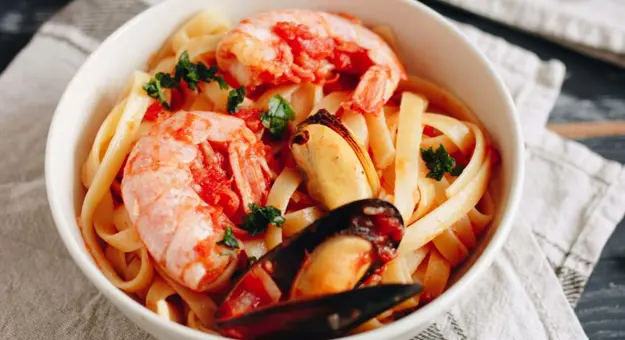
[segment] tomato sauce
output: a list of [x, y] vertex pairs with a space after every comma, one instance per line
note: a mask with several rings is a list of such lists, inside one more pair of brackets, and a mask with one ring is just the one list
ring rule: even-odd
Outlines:
[[334, 40], [329, 37], [321, 37], [311, 31], [309, 27], [305, 25], [292, 22], [278, 22], [272, 28], [273, 32], [285, 41], [289, 46], [294, 56], [306, 56], [316, 60], [328, 58], [332, 53], [335, 47]]
[[343, 41], [335, 39], [336, 48], [329, 60], [338, 70], [358, 74], [364, 74], [370, 67], [374, 65], [373, 61], [370, 59], [368, 50], [356, 44], [355, 42]]
[[[398, 218], [380, 215], [376, 215], [372, 217], [379, 233], [385, 236], [395, 242], [400, 242], [403, 236], [404, 229]], [[373, 243], [377, 245], [378, 250], [378, 254], [382, 260], [385, 263], [393, 259], [396, 255], [395, 249], [389, 246], [387, 242], [382, 243], [373, 241]]]
[[237, 112], [232, 115], [245, 121], [246, 126], [255, 133], [261, 132], [264, 128], [260, 119], [260, 115], [264, 113], [264, 110], [257, 108], [240, 108]]
[[238, 195], [232, 188], [233, 178], [226, 173], [225, 168], [225, 156], [211, 148], [212, 153], [209, 158], [202, 152], [198, 152], [197, 158], [195, 163], [191, 165], [190, 169], [196, 183], [197, 183], [196, 190], [201, 198], [210, 206], [221, 206], [228, 217], [232, 217], [239, 210], [240, 204], [240, 199]]
[[345, 234], [356, 235], [372, 243], [382, 264], [386, 263], [396, 257], [397, 253], [395, 248], [397, 244], [402, 238], [404, 229], [399, 218], [392, 216], [388, 216], [381, 214], [367, 215], [355, 219], [354, 226], [343, 232]]
[[157, 101], [153, 101], [155, 102], [151, 104], [146, 111], [144, 115], [144, 120], [148, 121], [153, 122], [157, 121], [158, 117], [165, 111], [165, 109], [161, 103]]
[[257, 265], [252, 267], [248, 273], [237, 283], [217, 312], [216, 317], [222, 319], [238, 316], [249, 312], [255, 309], [270, 305], [278, 302], [281, 297], [281, 293], [273, 280], [261, 266]]
[[187, 83], [182, 79], [178, 88], [171, 89], [171, 96], [170, 111], [173, 112], [180, 110], [185, 102], [187, 97], [187, 91], [192, 91], [188, 87]]

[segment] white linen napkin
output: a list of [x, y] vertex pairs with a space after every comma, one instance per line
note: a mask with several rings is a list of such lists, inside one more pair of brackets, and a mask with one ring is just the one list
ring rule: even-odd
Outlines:
[[[523, 200], [510, 238], [495, 263], [470, 292], [470, 296], [457, 304], [425, 331], [415, 335], [412, 339], [583, 339], [585, 335], [569, 303], [577, 300], [605, 242], [625, 211], [625, 172], [620, 164], [607, 161], [577, 143], [565, 140], [545, 130], [545, 122], [558, 94], [564, 74], [564, 66], [556, 61], [542, 62], [533, 54], [470, 27], [460, 26], [464, 33], [482, 49], [496, 66], [515, 98], [527, 143], [526, 178]], [[45, 142], [51, 115], [61, 94], [76, 70], [101, 40], [127, 19], [146, 8], [147, 4], [134, 0], [77, 0], [46, 24], [0, 77], [0, 253], [0, 340], [41, 339], [133, 339], [152, 339], [122, 315], [92, 286], [73, 263], [56, 232], [46, 199], [43, 175]]]
[[625, 2], [620, 0], [477, 0], [437, 0], [449, 3], [506, 24], [520, 28], [558, 42], [586, 54], [625, 66], [625, 22], [623, 18], [625, 11]]
[[526, 178], [523, 196], [513, 229], [501, 255], [471, 293], [471, 297], [463, 300], [426, 330], [411, 339], [417, 340], [488, 339], [587, 339], [572, 309], [579, 298], [605, 243], [625, 212], [625, 169], [618, 163], [607, 161], [580, 144], [560, 137], [545, 129], [545, 123], [559, 93], [564, 76], [564, 66], [558, 61], [542, 62], [533, 54], [467, 25], [459, 26], [470, 40], [482, 49], [503, 77], [516, 103], [526, 144]]

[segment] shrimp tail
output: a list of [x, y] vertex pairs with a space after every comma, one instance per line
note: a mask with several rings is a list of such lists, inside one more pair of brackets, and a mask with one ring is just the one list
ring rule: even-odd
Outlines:
[[344, 109], [364, 114], [376, 114], [391, 97], [397, 85], [392, 81], [390, 73], [391, 71], [389, 67], [385, 65], [374, 65], [367, 70], [361, 78], [355, 90], [352, 94], [343, 104]]
[[391, 47], [379, 36], [361, 24], [359, 19], [349, 15], [303, 10], [279, 10], [262, 13], [244, 20], [223, 39], [216, 52], [217, 60], [220, 69], [236, 78], [240, 84], [253, 87], [264, 84], [306, 83], [325, 84], [335, 81], [337, 72], [362, 75], [361, 80], [353, 94], [342, 107], [356, 112], [372, 114], [380, 112], [385, 102], [390, 99], [401, 79], [405, 78], [405, 71]]

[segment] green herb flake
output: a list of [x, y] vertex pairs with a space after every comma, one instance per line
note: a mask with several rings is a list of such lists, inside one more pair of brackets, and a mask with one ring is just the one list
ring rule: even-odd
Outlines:
[[[195, 91], [199, 82], [209, 83], [215, 81], [219, 84], [220, 89], [225, 90], [230, 89], [223, 77], [216, 75], [219, 70], [215, 65], [208, 67], [203, 62], [192, 63], [186, 50], [180, 56], [175, 67], [174, 76], [161, 72], [157, 73], [148, 83], [144, 84], [143, 88], [149, 96], [158, 100], [168, 110], [170, 105], [166, 102], [166, 98], [162, 90], [163, 88], [174, 89], [179, 87], [182, 80], [186, 82], [189, 89]], [[240, 88], [230, 92], [228, 100], [228, 109], [230, 113], [236, 112], [238, 106], [243, 100], [245, 96], [245, 88]]]
[[176, 65], [175, 70], [175, 78], [179, 81], [182, 79], [186, 81], [188, 86], [190, 90], [195, 90], [198, 82], [201, 80], [197, 71], [197, 65], [192, 63], [189, 58], [187, 51], [184, 51], [180, 56]]
[[263, 232], [267, 229], [269, 224], [273, 224], [281, 228], [285, 220], [280, 210], [272, 206], [261, 207], [253, 203], [249, 205], [250, 213], [243, 218], [243, 223], [241, 227], [253, 236]]
[[204, 63], [200, 62], [197, 65], [197, 73], [199, 76], [200, 80], [209, 83], [213, 81], [217, 81], [221, 90], [225, 90], [230, 89], [228, 85], [225, 81], [223, 77], [216, 75], [218, 69], [216, 65], [211, 65], [213, 66], [207, 67]]
[[233, 114], [237, 112], [238, 111], [238, 107], [244, 100], [246, 94], [246, 90], [244, 86], [239, 87], [239, 88], [231, 90], [229, 93], [228, 99], [227, 106], [228, 113]]
[[284, 131], [287, 127], [289, 121], [295, 119], [295, 112], [289, 102], [280, 95], [274, 95], [269, 102], [269, 111], [259, 116], [263, 125], [269, 132], [270, 136], [274, 139], [278, 139], [282, 138]]
[[465, 168], [465, 166], [459, 164], [455, 166], [450, 173], [451, 175], [456, 177], [461, 175]]
[[216, 80], [219, 84], [220, 89], [225, 90], [229, 88], [223, 77], [216, 75], [219, 70], [215, 65], [208, 67], [202, 62], [195, 63], [195, 64], [190, 61], [187, 51], [184, 51], [181, 55], [176, 66], [175, 77], [178, 81], [181, 79], [185, 80], [191, 90], [195, 90], [200, 81], [208, 83]]
[[155, 75], [155, 80], [159, 82], [161, 87], [166, 88], [178, 88], [181, 80], [185, 80], [190, 90], [196, 90], [197, 85], [200, 81], [208, 83], [213, 81], [217, 81], [221, 89], [224, 90], [229, 88], [223, 77], [216, 75], [219, 70], [215, 65], [208, 67], [202, 62], [192, 63], [186, 50], [180, 56], [175, 67], [174, 75], [160, 72]]
[[226, 82], [223, 77], [219, 76], [214, 76], [213, 80], [218, 82], [219, 86], [221, 90], [225, 90], [229, 89], [229, 85]]
[[218, 246], [219, 245], [225, 246], [232, 249], [238, 249], [239, 247], [238, 241], [236, 239], [233, 234], [232, 229], [231, 227], [227, 227], [225, 231], [224, 236], [222, 240], [217, 242]]
[[169, 74], [161, 72], [160, 72], [155, 75], [155, 79], [159, 82], [161, 87], [166, 88], [176, 88], [179, 86], [179, 82], [173, 77]]
[[143, 88], [146, 92], [148, 96], [153, 98], [159, 101], [162, 106], [166, 109], [169, 109], [169, 105], [163, 92], [160, 81], [156, 78], [149, 81], [143, 85]]
[[449, 155], [447, 151], [441, 144], [435, 152], [432, 147], [431, 147], [426, 150], [421, 147], [421, 154], [422, 158], [425, 162], [429, 172], [426, 177], [436, 179], [434, 180], [440, 181], [443, 177], [446, 172], [453, 172], [455, 165], [455, 159]]

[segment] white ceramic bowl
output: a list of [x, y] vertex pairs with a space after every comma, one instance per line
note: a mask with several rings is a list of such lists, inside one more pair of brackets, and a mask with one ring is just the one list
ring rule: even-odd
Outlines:
[[491, 135], [502, 157], [496, 201], [498, 212], [489, 232], [484, 236], [475, 254], [453, 279], [454, 283], [443, 295], [414, 313], [381, 329], [350, 337], [348, 339], [388, 339], [426, 327], [439, 314], [445, 311], [463, 295], [470, 295], [469, 289], [492, 262], [506, 239], [521, 192], [523, 173], [522, 157], [523, 148], [519, 125], [511, 99], [502, 82], [482, 54], [473, 46], [445, 19], [419, 2], [410, 0], [242, 0], [234, 1], [212, 0], [170, 0], [151, 8], [128, 22], [114, 33], [89, 57], [68, 86], [58, 106], [50, 128], [46, 153], [46, 182], [49, 202], [60, 235], [73, 259], [87, 277], [107, 298], [140, 327], [160, 339], [219, 339], [171, 322], [166, 322], [115, 287], [103, 276], [86, 250], [76, 221], [84, 195], [79, 179], [79, 170], [88, 153], [97, 130], [125, 85], [132, 71], [144, 68], [149, 57], [179, 25], [199, 10], [208, 7], [223, 11], [235, 24], [239, 19], [261, 11], [284, 8], [303, 8], [346, 12], [360, 17], [367, 23], [385, 23], [393, 28], [400, 44], [400, 57], [410, 73], [422, 75], [442, 85], [458, 96], [476, 113]]

